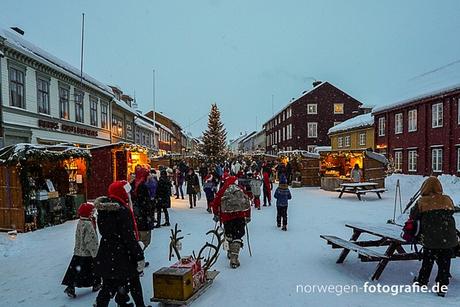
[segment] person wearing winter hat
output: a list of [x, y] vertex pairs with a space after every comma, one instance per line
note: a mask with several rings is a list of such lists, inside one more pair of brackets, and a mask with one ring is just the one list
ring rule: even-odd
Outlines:
[[75, 288], [92, 287], [94, 292], [98, 291], [101, 287], [101, 283], [100, 278], [96, 277], [94, 270], [94, 259], [96, 256], [98, 248], [98, 237], [96, 229], [96, 223], [93, 214], [95, 209], [93, 204], [89, 203], [82, 203], [78, 209], [79, 220], [77, 226], [75, 236], [75, 243], [73, 256], [63, 279], [62, 284], [68, 287], [63, 291], [70, 297], [74, 298], [76, 297]]
[[[162, 170], [160, 173], [160, 178], [158, 182], [158, 185], [156, 193], [156, 204], [157, 206], [156, 211], [157, 215], [155, 228], [158, 228], [162, 226], [170, 226], [169, 215], [168, 210], [171, 206], [171, 191], [172, 185], [170, 181], [166, 171]], [[161, 225], [161, 214], [163, 211], [165, 218], [165, 223]]]
[[277, 225], [278, 229], [282, 224], [282, 230], [285, 231], [287, 230], [287, 216], [288, 202], [292, 197], [290, 191], [288, 187], [286, 175], [282, 174], [280, 179], [280, 183], [278, 187], [275, 192], [274, 197], [276, 199], [277, 213]]
[[102, 277], [103, 285], [96, 299], [96, 307], [107, 307], [111, 299], [116, 295], [115, 300], [119, 306], [131, 306], [128, 304], [129, 298], [128, 294], [129, 289], [137, 306], [144, 306], [142, 288], [135, 284], [128, 284], [128, 281], [138, 280], [139, 274], [142, 273], [145, 265], [143, 251], [138, 241], [138, 234], [137, 227], [133, 212], [130, 205], [131, 200], [129, 195], [131, 188], [130, 184], [126, 180], [121, 180], [111, 184], [108, 189], [108, 196], [103, 196], [96, 199], [94, 203], [98, 213], [97, 223], [101, 237], [100, 246], [97, 253], [95, 271], [97, 275]]
[[263, 182], [262, 181], [259, 174], [256, 172], [253, 177], [250, 181], [251, 190], [253, 195], [253, 199], [254, 205], [257, 210], [260, 210], [260, 205], [261, 187]]
[[203, 187], [203, 191], [205, 192], [207, 203], [207, 212], [212, 213], [211, 206], [212, 202], [214, 199], [217, 188], [218, 182], [217, 184], [216, 176], [209, 174], [204, 179]]

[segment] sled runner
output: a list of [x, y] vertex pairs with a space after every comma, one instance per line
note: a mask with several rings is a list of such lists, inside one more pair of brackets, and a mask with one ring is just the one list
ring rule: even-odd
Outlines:
[[209, 288], [210, 288], [213, 282], [216, 277], [220, 272], [218, 271], [208, 271], [206, 274], [206, 280], [204, 284], [202, 284], [200, 288], [193, 292], [192, 296], [185, 300], [179, 300], [167, 299], [157, 298], [155, 297], [151, 298], [151, 302], [154, 302], [161, 303], [166, 306], [185, 306], [189, 305], [195, 301], [198, 298]]

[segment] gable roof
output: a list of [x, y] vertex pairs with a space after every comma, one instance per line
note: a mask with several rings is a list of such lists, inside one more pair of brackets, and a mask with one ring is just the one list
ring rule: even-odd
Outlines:
[[374, 122], [374, 118], [372, 114], [371, 113], [367, 113], [365, 114], [359, 115], [349, 119], [337, 125], [330, 128], [327, 134], [331, 134], [345, 131], [357, 128], [362, 128], [369, 127], [373, 126]]

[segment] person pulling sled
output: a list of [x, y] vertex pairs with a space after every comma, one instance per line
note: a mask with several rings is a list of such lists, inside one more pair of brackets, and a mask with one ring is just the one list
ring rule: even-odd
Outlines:
[[225, 234], [225, 238], [228, 243], [228, 251], [227, 255], [230, 261], [230, 265], [232, 268], [236, 268], [240, 266], [239, 255], [240, 250], [243, 246], [243, 241], [242, 239], [245, 234], [245, 230], [246, 224], [250, 222], [250, 200], [243, 190], [237, 183], [237, 177], [233, 176], [227, 179], [221, 189], [217, 193], [212, 205], [213, 205], [214, 220], [223, 224]]

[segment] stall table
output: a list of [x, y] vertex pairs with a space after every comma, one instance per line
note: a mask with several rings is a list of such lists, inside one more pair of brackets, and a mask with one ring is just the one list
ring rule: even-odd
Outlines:
[[336, 191], [340, 193], [338, 197], [341, 198], [344, 193], [356, 194], [355, 195], [359, 198], [357, 199], [361, 200], [361, 196], [362, 194], [371, 193], [376, 193], [379, 198], [380, 199], [381, 199], [381, 195], [380, 194], [386, 191], [384, 188], [376, 188], [378, 185], [378, 183], [372, 182], [359, 182], [355, 183], [344, 183], [340, 184], [341, 187], [336, 189]]

